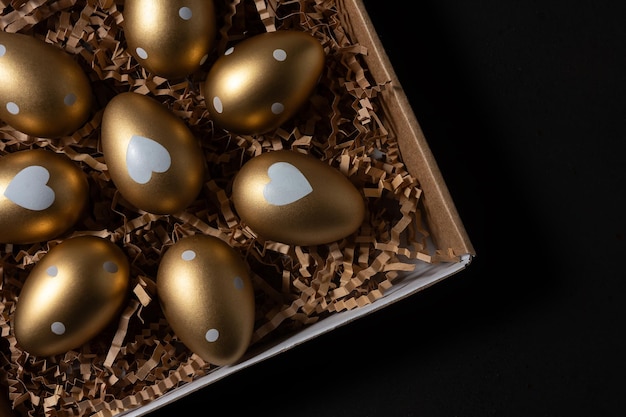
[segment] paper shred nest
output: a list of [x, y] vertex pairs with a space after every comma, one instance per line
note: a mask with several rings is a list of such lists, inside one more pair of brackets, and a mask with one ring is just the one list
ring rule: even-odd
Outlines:
[[[127, 52], [124, 37], [123, 1], [106, 0], [0, 1], [0, 26], [3, 31], [30, 34], [71, 54], [89, 76], [98, 103], [86, 125], [69, 136], [56, 139], [33, 138], [0, 122], [0, 156], [25, 149], [46, 148], [69, 156], [88, 176], [91, 192], [90, 214], [66, 234], [52, 241], [29, 245], [4, 244], [0, 248], [0, 329], [2, 336], [0, 363], [0, 385], [7, 387], [10, 404], [22, 416], [111, 416], [141, 405], [217, 369], [188, 350], [175, 336], [158, 306], [155, 279], [160, 257], [168, 247], [186, 235], [205, 234], [221, 238], [239, 251], [253, 271], [256, 307], [255, 329], [249, 351], [253, 352], [330, 315], [375, 303], [406, 273], [412, 271], [417, 263], [456, 262], [458, 257], [447, 248], [433, 248], [420, 206], [422, 194], [418, 180], [406, 170], [396, 139], [385, 126], [386, 118], [379, 103], [381, 92], [390, 87], [390, 80], [371, 80], [363, 58], [369, 51], [357, 43], [338, 1], [257, 1], [216, 0], [219, 32], [215, 50], [199, 72], [177, 81], [150, 75]], [[36, 358], [18, 348], [11, 325], [20, 290], [32, 267], [54, 246], [68, 237], [86, 234], [101, 236], [121, 246], [132, 262], [132, 293], [122, 315], [97, 337], [82, 348], [49, 358]], [[263, 239], [238, 219], [230, 198], [231, 183], [240, 166], [255, 155], [280, 149], [289, 149], [314, 156], [346, 175], [361, 192], [367, 203], [366, 221], [354, 235], [328, 245], [310, 247], [292, 246]], [[184, 121], [201, 142], [211, 172], [199, 198], [183, 212], [172, 215], [155, 215], [137, 210], [121, 197], [112, 183], [99, 146], [99, 133], [104, 105], [116, 94], [127, 91], [153, 96]], [[286, 29], [308, 31], [322, 43], [327, 56], [326, 68], [312, 97], [293, 119], [274, 131], [258, 136], [236, 135], [213, 126], [199, 87], [212, 62], [232, 43], [258, 33]]]

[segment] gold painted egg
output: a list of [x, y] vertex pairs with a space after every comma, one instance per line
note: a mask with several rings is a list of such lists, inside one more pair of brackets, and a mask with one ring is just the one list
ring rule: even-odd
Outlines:
[[313, 92], [318, 83], [325, 64], [325, 52], [320, 42], [313, 36], [305, 32], [290, 30], [282, 30], [259, 34], [242, 41], [227, 50], [212, 66], [203, 85], [203, 92], [209, 112], [217, 125], [234, 133], [243, 134], [261, 134], [279, 127], [298, 112]]
[[130, 92], [124, 92], [113, 97], [106, 106], [103, 114], [101, 132], [101, 142], [103, 154], [112, 180], [123, 197], [139, 209], [156, 214], [173, 214], [186, 208], [198, 196], [204, 181], [205, 163], [199, 142], [184, 122], [157, 100], [141, 94]]
[[80, 236], [65, 240], [55, 246], [37, 262], [25, 281], [15, 306], [14, 327], [15, 336], [19, 346], [31, 354], [38, 356], [49, 356], [63, 353], [81, 346], [97, 336], [121, 311], [129, 289], [129, 263], [122, 249], [109, 240], [94, 236]]
[[0, 72], [1, 76], [0, 91], [0, 118], [10, 126], [26, 134], [38, 137], [54, 138], [71, 134], [85, 123], [90, 113], [93, 101], [90, 81], [78, 63], [66, 52], [37, 38], [23, 34], [0, 31]]
[[147, 70], [157, 75], [167, 78], [183, 77], [193, 73], [205, 62], [215, 43], [217, 31], [216, 26], [216, 18], [213, 0], [169, 0], [165, 1], [143, 0], [126, 0], [123, 8], [124, 32], [129, 52]]
[[10, 153], [0, 158], [0, 243], [24, 244], [45, 241], [57, 237], [68, 230], [81, 218], [88, 203], [89, 186], [86, 176], [82, 170], [65, 155], [42, 149], [33, 149]]
[[232, 190], [232, 200], [235, 208], [242, 221], [250, 227], [254, 232], [267, 239], [289, 244], [304, 245], [326, 244], [346, 237], [356, 231], [364, 221], [365, 209], [364, 200], [360, 192], [347, 177], [334, 168], [311, 156], [288, 150], [279, 150], [259, 154], [245, 163], [234, 179]]
[[194, 235], [183, 238], [167, 249], [159, 265], [157, 276], [157, 292], [164, 315], [174, 332], [183, 344], [207, 362], [217, 365], [227, 365], [236, 362], [246, 352], [251, 339], [255, 318], [255, 306], [254, 293], [247, 263], [240, 256], [230, 245], [218, 238], [206, 235]]

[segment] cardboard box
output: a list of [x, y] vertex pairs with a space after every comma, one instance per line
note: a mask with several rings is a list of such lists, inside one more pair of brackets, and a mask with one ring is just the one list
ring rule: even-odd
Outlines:
[[409, 296], [465, 269], [471, 262], [476, 253], [467, 234], [441, 173], [427, 143], [416, 116], [410, 106], [403, 90], [367, 12], [360, 0], [337, 0], [337, 7], [347, 15], [351, 24], [350, 30], [360, 44], [367, 49], [366, 63], [374, 78], [380, 82], [389, 80], [391, 87], [382, 91], [386, 127], [398, 138], [403, 159], [414, 176], [418, 178], [424, 193], [424, 207], [433, 240], [441, 247], [448, 247], [461, 257], [459, 261], [419, 265], [416, 270], [408, 273], [387, 292], [384, 297], [366, 306], [337, 313], [257, 351], [235, 365], [223, 367], [207, 375], [173, 390], [145, 405], [121, 414], [128, 417], [138, 417], [146, 414], [193, 392], [202, 389], [227, 376], [281, 353], [341, 326], [347, 325], [351, 322]]
[[[211, 368], [210, 372], [186, 382], [182, 382], [154, 398], [138, 395], [119, 400], [117, 404], [103, 408], [91, 415], [101, 417], [113, 415], [126, 416], [141, 416], [200, 389], [207, 389], [212, 383], [324, 334], [407, 297], [465, 269], [471, 262], [475, 253], [442, 175], [404, 92], [361, 0], [336, 0], [334, 6], [344, 22], [346, 34], [353, 39], [365, 53], [363, 57], [369, 76], [385, 88], [381, 88], [376, 100], [380, 107], [381, 121], [389, 136], [397, 140], [401, 158], [411, 175], [419, 181], [421, 193], [420, 206], [423, 216], [422, 220], [428, 229], [428, 243], [435, 248], [444, 248], [446, 252], [435, 261], [422, 261], [417, 257], [408, 262], [415, 264], [411, 272], [401, 272], [384, 294], [370, 302], [341, 308], [329, 315], [292, 333], [283, 334], [252, 347], [242, 359], [234, 365]], [[262, 10], [265, 2], [255, 2], [262, 21], [270, 21], [269, 12]], [[22, 395], [21, 401], [26, 401], [27, 395]], [[112, 1], [100, 2], [110, 6]], [[5, 335], [11, 331], [5, 326]], [[51, 403], [60, 399], [53, 398]]]

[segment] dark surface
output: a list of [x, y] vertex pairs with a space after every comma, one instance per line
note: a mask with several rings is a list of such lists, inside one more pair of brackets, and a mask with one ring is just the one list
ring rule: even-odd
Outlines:
[[624, 298], [626, 294], [626, 232], [624, 144], [626, 140], [626, 25], [622, 2], [563, 2], [492, 0], [480, 1], [442, 0], [405, 3], [367, 0], [366, 6], [423, 129], [478, 255], [468, 269], [418, 294], [225, 379], [150, 415], [167, 417], [188, 409], [191, 415], [349, 416], [586, 416], [626, 416], [626, 316]]

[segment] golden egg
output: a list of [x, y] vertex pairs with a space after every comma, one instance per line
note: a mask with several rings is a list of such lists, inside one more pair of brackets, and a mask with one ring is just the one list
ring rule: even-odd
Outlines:
[[86, 175], [80, 168], [65, 155], [42, 149], [33, 149], [15, 152], [0, 157], [0, 243], [10, 243], [19, 244], [39, 242], [57, 237], [68, 230], [81, 218], [88, 203], [89, 186]]
[[157, 292], [164, 315], [177, 337], [193, 352], [208, 362], [217, 365], [227, 365], [236, 362], [245, 352], [249, 345], [254, 327], [255, 313], [254, 293], [248, 267], [236, 250], [219, 238], [206, 235], [194, 235], [183, 238], [167, 249], [159, 265], [157, 276]]
[[249, 38], [228, 49], [224, 55], [220, 56], [212, 66], [203, 85], [203, 95], [212, 118], [218, 126], [237, 134], [260, 134], [279, 127], [298, 112], [313, 92], [318, 83], [325, 64], [325, 52], [320, 42], [309, 33], [291, 30], [282, 30], [260, 34]]
[[53, 247], [36, 264], [25, 281], [16, 303], [14, 322], [14, 331], [17, 342], [20, 347], [31, 354], [38, 356], [49, 356], [63, 353], [81, 346], [101, 333], [106, 327], [121, 311], [129, 289], [129, 263], [122, 249], [109, 240], [94, 236], [80, 236], [65, 240]]
[[331, 166], [311, 156], [288, 150], [266, 152], [254, 157], [244, 164], [234, 179], [232, 190], [232, 200], [235, 208], [242, 221], [250, 227], [254, 232], [267, 239], [289, 244], [304, 245], [313, 245], [329, 243], [344, 238], [356, 231], [362, 224], [365, 214], [364, 200], [360, 192], [347, 177]]
[[157, 100], [141, 94], [130, 92], [124, 92], [113, 97], [106, 106], [103, 115], [101, 131], [101, 142], [103, 154], [112, 180], [123, 197], [139, 209], [156, 214], [173, 214], [186, 208], [198, 195], [203, 185], [205, 170], [205, 163], [199, 142], [184, 122]]
[[18, 33], [11, 33], [0, 31], [0, 72], [1, 76], [0, 91], [0, 118], [9, 125], [26, 134], [38, 137], [52, 138], [71, 134], [85, 123], [90, 113], [93, 100], [90, 81], [78, 63], [69, 54], [54, 46], [34, 37]]
[[216, 33], [216, 18], [213, 0], [169, 0], [165, 1], [143, 0], [126, 0], [123, 8], [124, 32], [129, 52], [147, 70], [157, 75], [167, 78], [184, 77], [196, 71], [207, 59], [215, 43]]

